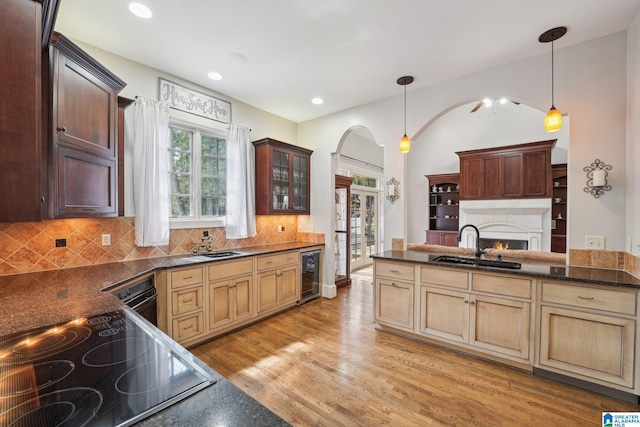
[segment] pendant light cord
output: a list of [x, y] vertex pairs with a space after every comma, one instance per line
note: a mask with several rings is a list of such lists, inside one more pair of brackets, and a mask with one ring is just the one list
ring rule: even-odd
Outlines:
[[551, 41], [552, 47], [552, 107], [554, 107], [554, 43], [555, 42]]
[[406, 85], [404, 85], [404, 134], [406, 137]]

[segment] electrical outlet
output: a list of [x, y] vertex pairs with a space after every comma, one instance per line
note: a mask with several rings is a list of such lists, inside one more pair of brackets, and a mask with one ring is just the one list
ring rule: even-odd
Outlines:
[[109, 234], [102, 234], [102, 246], [110, 246], [111, 244], [111, 235]]
[[585, 249], [604, 250], [605, 248], [605, 236], [585, 236]]
[[55, 247], [66, 247], [67, 242], [66, 239], [62, 238], [64, 239], [56, 239], [55, 242]]
[[204, 230], [203, 232], [202, 230], [202, 237], [204, 238], [208, 238], [209, 236], [209, 232], [208, 230]]
[[285, 229], [285, 227], [281, 225], [276, 226], [278, 227], [277, 230], [278, 228], [278, 233], [280, 233], [284, 231]]

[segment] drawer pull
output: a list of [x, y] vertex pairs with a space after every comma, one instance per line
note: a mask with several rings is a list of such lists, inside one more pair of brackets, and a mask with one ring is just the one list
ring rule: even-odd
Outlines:
[[393, 282], [390, 284], [394, 287], [398, 287], [395, 282]]
[[578, 295], [578, 298], [582, 300], [584, 300], [591, 301], [595, 299], [594, 297], [583, 297]]
[[393, 273], [399, 274], [400, 273], [399, 270], [389, 270]]
[[291, 260], [294, 258], [292, 257], [288, 257], [287, 260]]
[[183, 300], [183, 303], [187, 303], [192, 302], [192, 298], [191, 298], [187, 300]]
[[193, 325], [189, 325], [189, 326], [183, 328], [184, 331], [185, 329], [185, 331], [193, 328]]
[[270, 261], [267, 261], [266, 264], [271, 264], [274, 262]]
[[193, 276], [187, 276], [182, 278], [184, 279], [182, 280], [189, 280], [193, 278]]

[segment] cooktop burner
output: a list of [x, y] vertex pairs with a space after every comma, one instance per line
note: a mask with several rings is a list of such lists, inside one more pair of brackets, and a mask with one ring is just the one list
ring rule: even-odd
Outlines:
[[129, 310], [125, 309], [46, 328], [0, 338], [0, 426], [128, 426], [216, 382], [207, 373], [182, 357], [181, 352], [173, 343], [152, 331], [151, 327]]

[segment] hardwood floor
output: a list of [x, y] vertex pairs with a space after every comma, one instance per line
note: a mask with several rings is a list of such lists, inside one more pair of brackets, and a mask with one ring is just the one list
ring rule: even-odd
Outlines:
[[543, 378], [515, 369], [375, 330], [372, 320], [372, 300], [371, 269], [355, 272], [356, 279], [350, 287], [339, 290], [336, 299], [318, 299], [246, 328], [191, 349], [193, 353], [254, 398], [293, 425], [308, 426], [351, 426], [355, 425], [428, 426], [602, 426], [602, 411], [640, 411], [638, 406]]

